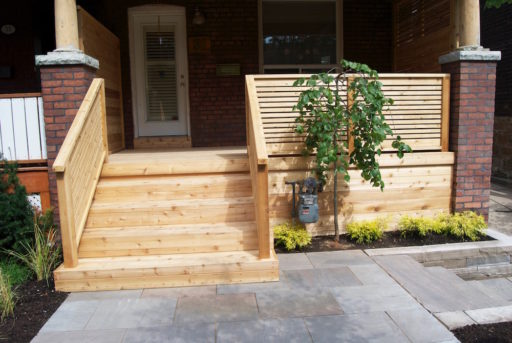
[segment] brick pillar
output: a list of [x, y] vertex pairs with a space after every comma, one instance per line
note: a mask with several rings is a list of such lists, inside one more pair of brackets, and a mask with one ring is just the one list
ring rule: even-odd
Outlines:
[[79, 51], [62, 50], [53, 52], [46, 55], [36, 57], [36, 63], [39, 67], [41, 78], [41, 88], [44, 111], [46, 140], [48, 156], [50, 200], [52, 206], [55, 210], [55, 224], [59, 223], [58, 201], [56, 176], [52, 169], [53, 164], [55, 160], [69, 129], [95, 75], [98, 68], [98, 62]]
[[494, 52], [482, 50], [461, 50], [439, 57], [443, 72], [451, 73], [450, 134], [449, 150], [455, 152], [455, 161], [453, 179], [452, 204], [452, 210], [459, 212], [469, 210], [475, 211], [483, 215], [487, 221], [489, 210], [490, 184], [492, 163], [494, 110], [496, 71], [496, 65], [501, 56], [500, 52]]

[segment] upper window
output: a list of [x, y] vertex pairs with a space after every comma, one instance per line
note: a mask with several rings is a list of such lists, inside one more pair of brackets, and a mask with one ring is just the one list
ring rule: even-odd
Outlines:
[[336, 1], [278, 1], [262, 0], [262, 7], [263, 66], [264, 73], [314, 73], [331, 69], [337, 62], [336, 19]]

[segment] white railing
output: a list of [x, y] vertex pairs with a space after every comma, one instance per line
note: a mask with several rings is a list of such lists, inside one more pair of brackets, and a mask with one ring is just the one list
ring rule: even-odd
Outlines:
[[43, 105], [42, 98], [40, 93], [25, 93], [23, 94], [8, 94], [0, 95], [0, 151], [6, 159], [22, 161], [42, 160], [47, 158]]

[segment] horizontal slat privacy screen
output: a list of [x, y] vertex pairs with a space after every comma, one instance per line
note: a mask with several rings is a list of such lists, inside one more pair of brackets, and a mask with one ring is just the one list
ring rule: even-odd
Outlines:
[[174, 27], [170, 26], [163, 26], [159, 27], [151, 26], [147, 26], [144, 31], [146, 79], [147, 99], [147, 121], [163, 121], [178, 120], [177, 103], [177, 87]]
[[[443, 94], [442, 90], [444, 74], [384, 74], [379, 78], [383, 85], [384, 94], [394, 100], [394, 104], [384, 111], [387, 122], [393, 130], [394, 134], [399, 136], [415, 150], [440, 151], [442, 144], [441, 139]], [[295, 122], [299, 112], [293, 112], [293, 107], [296, 102], [301, 91], [309, 87], [294, 87], [293, 82], [303, 75], [294, 75], [270, 76], [256, 75], [254, 77], [263, 129], [269, 154], [300, 154], [304, 147], [302, 143], [304, 138], [295, 133]], [[391, 142], [393, 138], [384, 142], [383, 148], [388, 151], [392, 151]], [[345, 87], [343, 88], [344, 96], [347, 96]]]
[[38, 160], [47, 158], [42, 97], [14, 97], [8, 98], [0, 99], [0, 151], [7, 160]]

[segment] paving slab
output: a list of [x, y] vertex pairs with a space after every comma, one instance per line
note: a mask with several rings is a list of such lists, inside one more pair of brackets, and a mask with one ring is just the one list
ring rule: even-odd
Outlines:
[[289, 254], [277, 254], [279, 262], [279, 269], [283, 271], [285, 270], [306, 269], [312, 269], [313, 266], [307, 256], [303, 253], [291, 253]]
[[465, 311], [473, 320], [479, 324], [485, 324], [512, 321], [512, 305], [507, 306], [495, 307]]
[[340, 305], [344, 313], [358, 313], [379, 312], [402, 309], [419, 309], [421, 307], [413, 298], [397, 285], [391, 286], [387, 286], [367, 285], [369, 286], [351, 287], [344, 287], [332, 288], [331, 291]]
[[512, 282], [505, 278], [497, 278], [495, 279], [491, 279], [472, 281], [468, 281], [468, 285], [469, 284], [473, 285], [489, 296], [495, 299], [500, 300], [504, 302], [508, 302], [512, 301]]
[[113, 299], [101, 301], [96, 312], [91, 318], [86, 327], [87, 330], [94, 330], [112, 328], [135, 328], [164, 326], [172, 324], [177, 300], [165, 298], [160, 299], [148, 298], [140, 299]]
[[369, 265], [375, 264], [363, 251], [359, 250], [346, 250], [344, 251], [318, 252], [308, 253], [306, 254], [312, 264], [316, 268], [328, 268], [344, 266]]
[[280, 270], [279, 281], [275, 282], [244, 283], [242, 284], [220, 285], [217, 286], [217, 294], [225, 294], [248, 293], [254, 293], [267, 291], [278, 290], [289, 290], [289, 285], [286, 278], [285, 272], [281, 271]]
[[461, 311], [454, 311], [452, 312], [448, 312], [434, 313], [435, 317], [439, 320], [450, 330], [451, 330], [466, 326], [476, 324], [465, 312]]
[[164, 288], [160, 288], [144, 289], [141, 296], [143, 298], [150, 298], [154, 297], [163, 298], [174, 298], [176, 299], [183, 296], [215, 296], [218, 288], [214, 285], [209, 286], [202, 286], [186, 287]]
[[239, 322], [227, 322], [219, 324], [217, 330], [217, 343], [237, 343], [241, 342], [248, 343], [261, 343], [262, 341], [266, 343], [302, 343], [311, 342], [311, 338], [306, 328], [302, 318], [290, 318], [286, 319], [277, 319]]
[[395, 310], [387, 312], [396, 325], [398, 325], [402, 331], [412, 342], [419, 343], [430, 343], [451, 341], [456, 340], [455, 336], [428, 312], [422, 308], [411, 310]]
[[233, 321], [254, 320], [258, 319], [258, 310], [255, 296], [252, 292], [247, 294], [229, 294], [212, 296], [190, 297], [179, 297], [176, 312], [175, 321], [177, 325], [193, 323], [211, 323], [227, 321]]
[[410, 342], [401, 331], [384, 312], [376, 312], [377, 313], [343, 315], [305, 318], [305, 322], [310, 333], [315, 343], [324, 343], [341, 342], [348, 343], [373, 342], [384, 343], [389, 342], [391, 343]]
[[396, 282], [381, 268], [378, 265], [374, 264], [372, 265], [366, 265], [350, 266], [349, 268], [360, 281], [365, 285], [387, 285], [396, 284]]
[[83, 330], [93, 315], [96, 311], [100, 304], [99, 300], [69, 301], [65, 300], [63, 303], [41, 329], [40, 332], [59, 331], [66, 331]]
[[66, 300], [69, 301], [99, 300], [114, 299], [121, 299], [134, 298], [132, 299], [138, 298], [141, 296], [143, 289], [138, 289], [136, 290], [131, 290], [109, 291], [82, 292], [70, 293]]
[[291, 270], [283, 272], [285, 274], [286, 280], [290, 288], [313, 289], [318, 288], [362, 285], [362, 284], [348, 267], [338, 267], [336, 268], [306, 269], [307, 270]]
[[201, 323], [189, 325], [179, 326], [172, 325], [174, 326], [151, 328], [127, 329], [122, 343], [187, 343], [191, 342], [198, 343], [215, 343], [215, 324], [208, 324]]
[[501, 305], [496, 300], [489, 297], [477, 289], [472, 287], [458, 277], [452, 272], [440, 267], [425, 268], [409, 256], [397, 255], [393, 256], [380, 256], [374, 257], [375, 261], [390, 274], [402, 286], [416, 299], [431, 312], [446, 312], [482, 308]]
[[294, 317], [317, 316], [321, 316], [337, 314], [342, 314], [343, 312], [333, 296], [329, 291], [320, 289], [316, 290], [303, 290], [297, 289], [292, 292], [288, 291], [273, 291], [256, 293], [257, 302], [261, 318], [279, 318]]
[[108, 330], [86, 331], [75, 331], [53, 332], [48, 332], [40, 333], [30, 342], [35, 343], [53, 343], [62, 342], [85, 343], [120, 343], [122, 340], [126, 330], [119, 329], [117, 330]]

